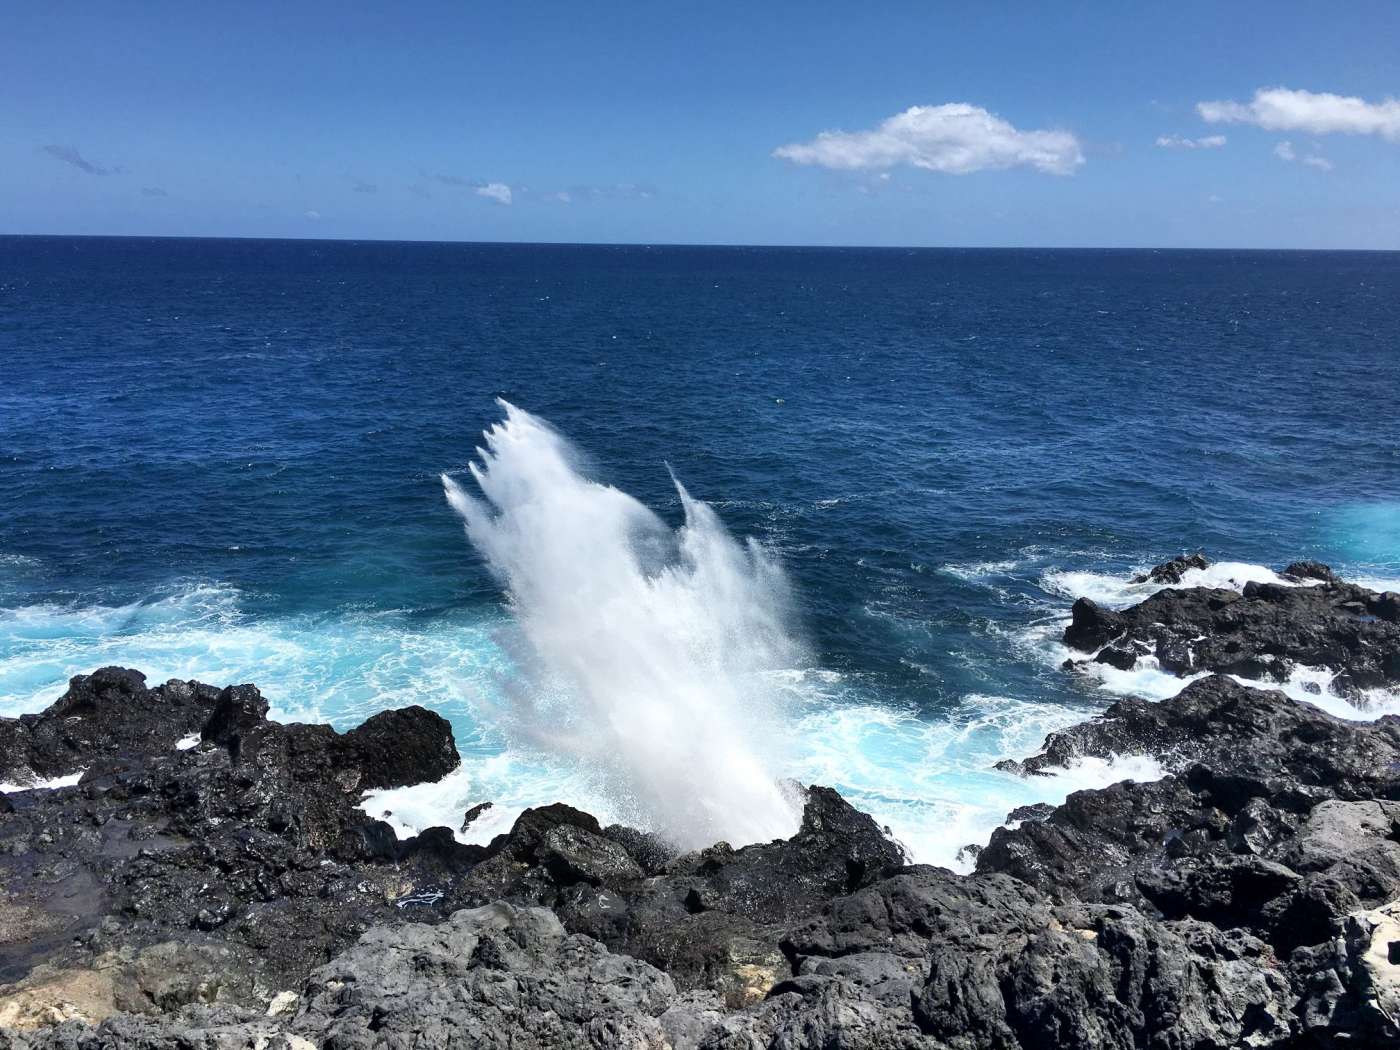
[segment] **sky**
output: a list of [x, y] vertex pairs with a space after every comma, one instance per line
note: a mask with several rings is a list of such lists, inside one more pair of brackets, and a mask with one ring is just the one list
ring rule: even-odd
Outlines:
[[1400, 248], [1400, 3], [932, 3], [490, 3], [200, 2], [122, 4], [11, 0], [0, 36], [0, 233], [506, 241], [836, 245]]

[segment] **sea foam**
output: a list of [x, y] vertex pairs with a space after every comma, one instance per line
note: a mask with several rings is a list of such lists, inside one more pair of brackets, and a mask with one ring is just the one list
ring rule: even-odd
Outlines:
[[594, 771], [621, 818], [692, 848], [724, 839], [736, 845], [791, 835], [800, 817], [793, 793], [779, 782], [780, 702], [764, 673], [795, 665], [802, 649], [788, 626], [788, 589], [780, 568], [759, 543], [735, 541], [711, 508], [675, 484], [685, 521], [674, 530], [632, 496], [584, 475], [579, 456], [561, 435], [528, 413], [502, 401], [506, 420], [490, 429], [470, 471], [481, 496], [473, 496], [448, 475], [442, 478], [448, 500], [464, 521], [468, 536], [507, 591], [510, 608], [529, 646], [522, 658], [525, 684], [510, 690], [497, 718], [510, 738]]

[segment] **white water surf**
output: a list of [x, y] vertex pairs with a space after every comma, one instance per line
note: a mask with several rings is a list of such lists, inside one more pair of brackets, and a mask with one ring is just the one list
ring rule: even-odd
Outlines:
[[557, 432], [530, 414], [502, 401], [506, 419], [489, 430], [470, 472], [481, 495], [475, 497], [450, 477], [442, 477], [448, 501], [464, 520], [467, 536], [499, 579], [529, 649], [520, 659], [527, 681], [509, 691], [497, 719], [513, 742], [561, 756], [593, 772], [620, 820], [654, 831], [686, 848], [724, 840], [736, 845], [789, 836], [801, 817], [793, 791], [780, 783], [782, 698], [767, 676], [799, 663], [802, 649], [789, 625], [788, 586], [778, 565], [758, 542], [736, 542], [712, 510], [675, 483], [685, 522], [674, 529], [630, 495], [585, 476], [579, 455]]

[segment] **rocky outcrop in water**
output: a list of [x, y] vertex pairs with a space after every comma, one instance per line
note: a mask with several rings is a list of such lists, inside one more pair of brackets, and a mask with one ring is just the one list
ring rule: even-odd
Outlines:
[[[1050, 737], [1043, 752], [1012, 767], [1029, 776], [1087, 755], [1154, 754], [1169, 772], [1160, 780], [1075, 793], [1061, 807], [1029, 807], [991, 838], [970, 877], [905, 861], [897, 845], [830, 789], [808, 788], [802, 827], [791, 840], [679, 854], [657, 838], [557, 804], [528, 812], [487, 847], [461, 846], [445, 828], [402, 841], [357, 807], [363, 790], [440, 777], [457, 763], [447, 723], [420, 708], [385, 713], [352, 732], [273, 723], [257, 690], [172, 682], [149, 690], [136, 672], [108, 669], [78, 679], [48, 713], [0, 725], [8, 781], [84, 773], [76, 787], [13, 792], [0, 820], [0, 1048], [83, 1050], [102, 1048], [637, 1047], [703, 1050], [833, 1048], [1284, 1048], [1382, 1046], [1400, 1040], [1400, 719], [1353, 723], [1221, 675], [1200, 680], [1162, 704], [1125, 699], [1094, 720]], [[1330, 631], [1347, 584], [1303, 588]]]
[[[1149, 656], [1164, 670], [1180, 676], [1211, 672], [1283, 682], [1297, 666], [1323, 668], [1336, 673], [1332, 689], [1359, 696], [1363, 691], [1400, 683], [1400, 594], [1390, 591], [1379, 593], [1339, 580], [1328, 567], [1312, 561], [1290, 564], [1281, 574], [1296, 584], [1249, 582], [1239, 591], [1217, 588], [1165, 588], [1126, 610], [1114, 611], [1083, 597], [1075, 601], [1063, 639], [1070, 648], [1093, 655], [1094, 660], [1127, 670]], [[1153, 569], [1150, 578], [1180, 583], [1179, 560]]]

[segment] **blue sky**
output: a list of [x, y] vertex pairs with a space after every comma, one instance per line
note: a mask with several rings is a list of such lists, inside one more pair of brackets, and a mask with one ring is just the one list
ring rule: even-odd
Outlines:
[[1074, 245], [1400, 248], [1400, 103], [1400, 4], [1175, 3], [1133, 13], [1129, 4], [762, 4], [200, 3], [87, 4], [19, 2], [7, 5], [0, 53], [0, 232], [481, 240], [910, 245]]

